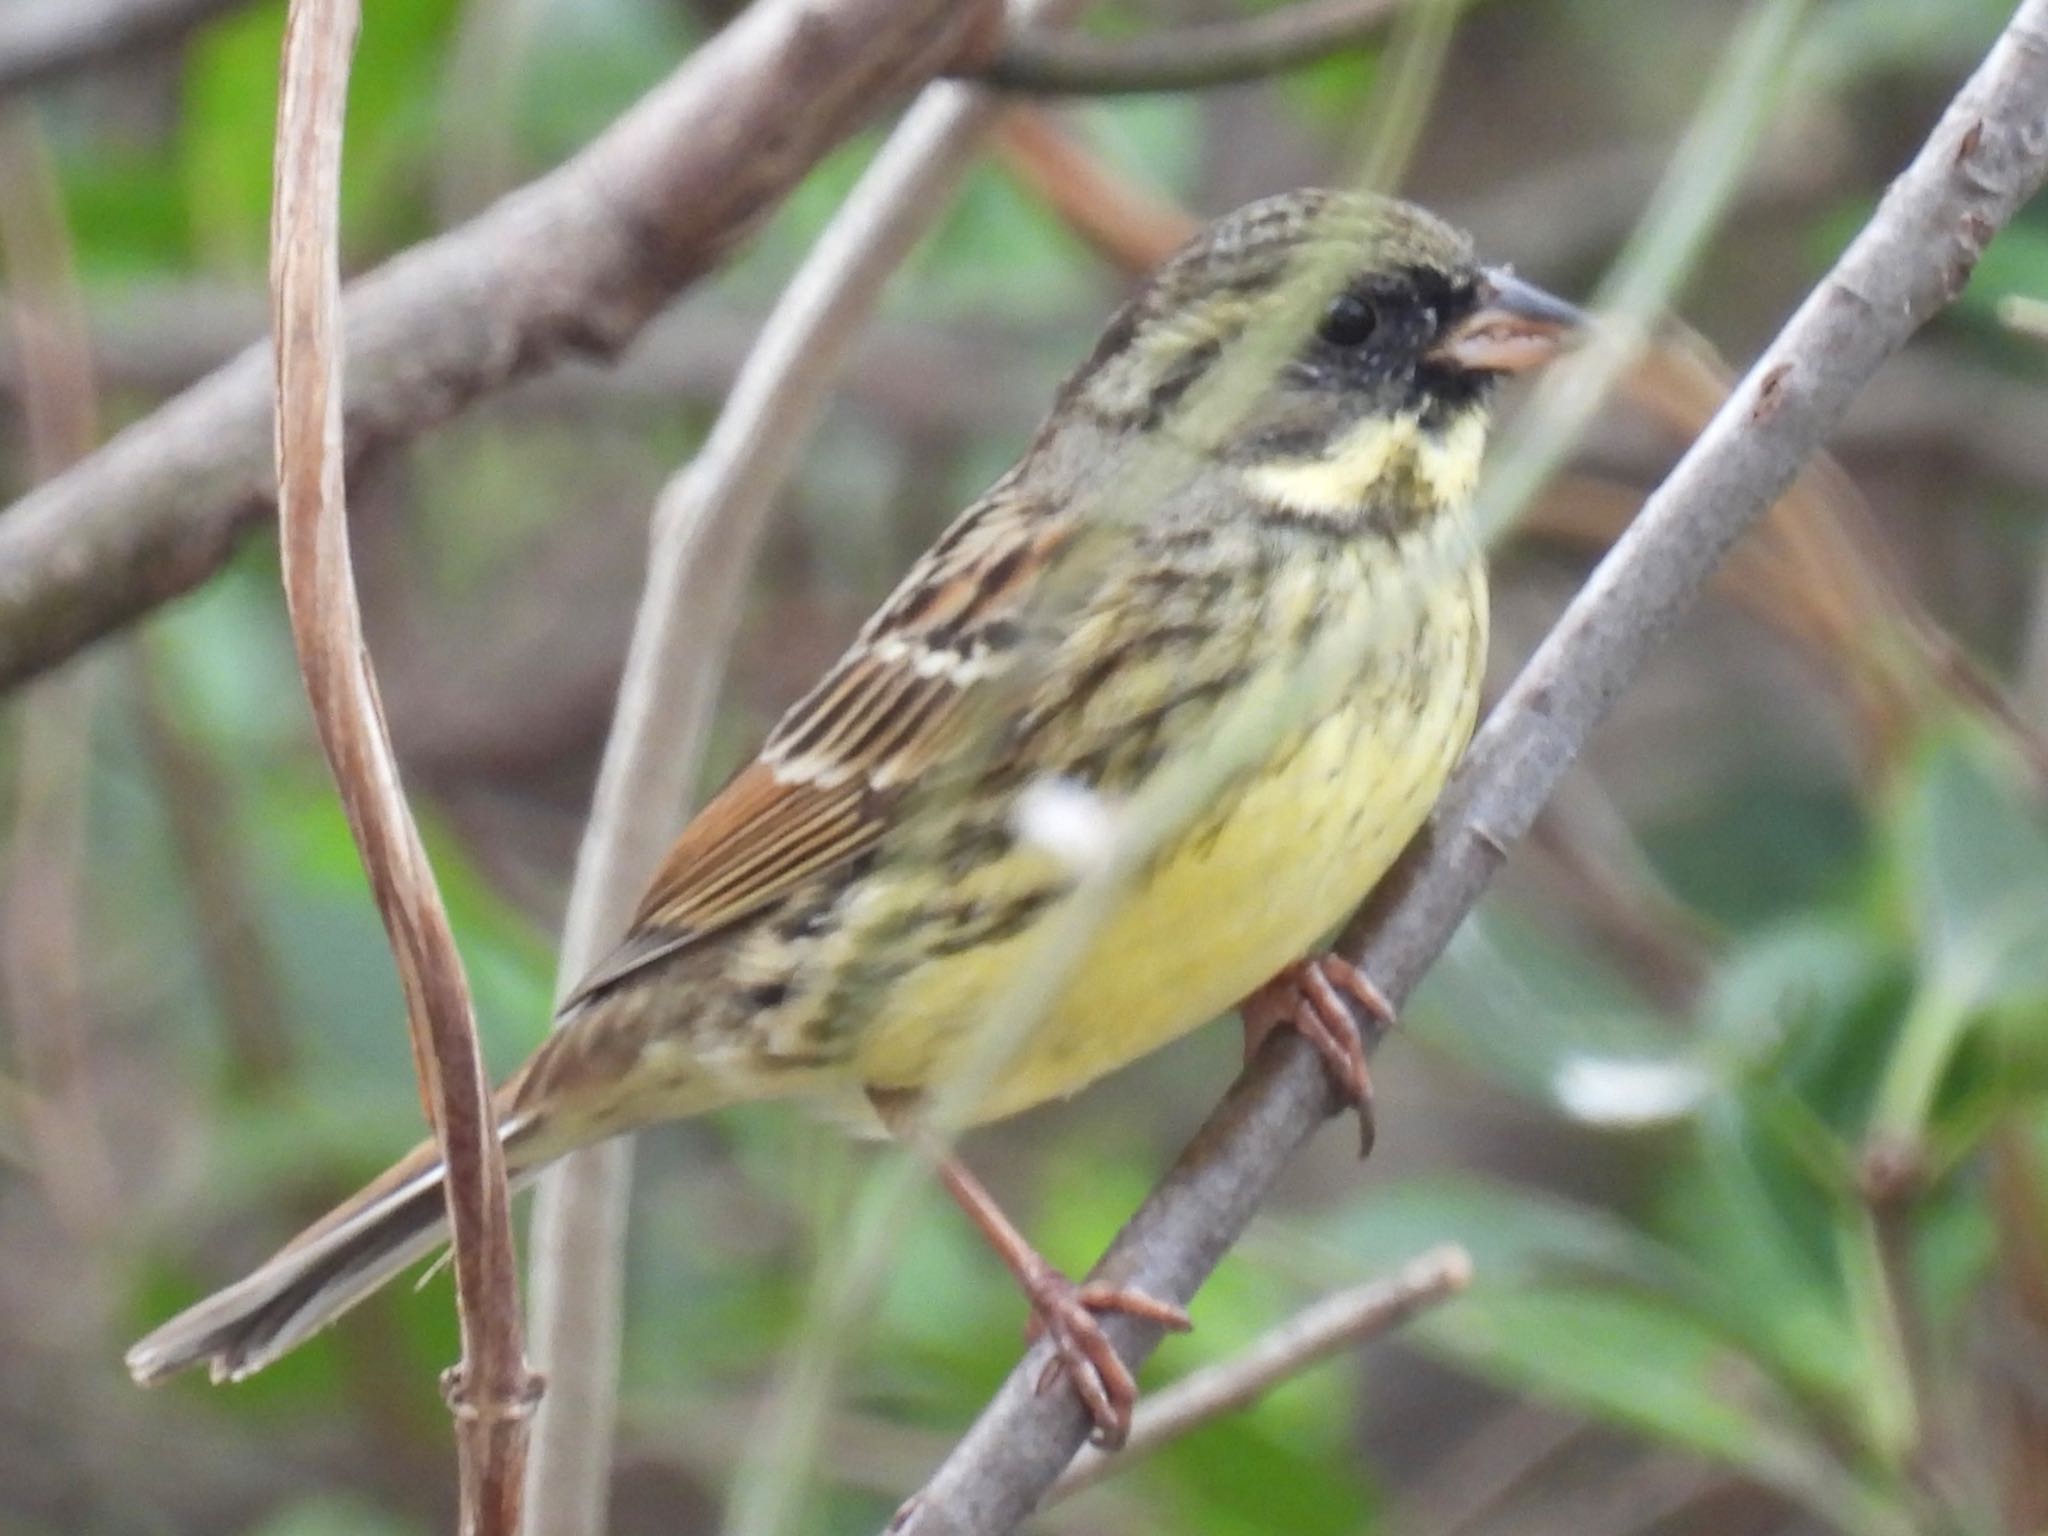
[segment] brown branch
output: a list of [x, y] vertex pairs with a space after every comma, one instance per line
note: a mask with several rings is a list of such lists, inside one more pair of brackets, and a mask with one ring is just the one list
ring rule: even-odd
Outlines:
[[467, 984], [436, 885], [401, 787], [364, 641], [349, 552], [344, 489], [342, 345], [338, 245], [341, 140], [350, 60], [359, 24], [358, 0], [292, 0], [287, 21], [274, 186], [271, 269], [276, 360], [276, 451], [283, 578], [293, 635], [318, 731], [397, 963], [417, 1072], [443, 1160], [463, 1358], [443, 1385], [457, 1425], [463, 1536], [507, 1536], [518, 1528], [528, 1421], [541, 1386], [524, 1362], [505, 1171]]
[[251, 0], [34, 0], [8, 6], [0, 23], [0, 96], [45, 84], [94, 65], [174, 42], [219, 16], [248, 5]]
[[[1923, 322], [1958, 294], [1986, 243], [2048, 176], [2048, 0], [2023, 0], [1993, 49], [1849, 249], [1781, 332], [1592, 577], [1482, 729], [1423, 835], [1338, 942], [1392, 1000], [1406, 997], [1462, 920], [1609, 707], [1700, 592], [1719, 557], [1781, 495], [1868, 378]], [[1300, 1040], [1273, 1038], [1094, 1270], [1098, 1278], [1184, 1303], [1230, 1248], [1297, 1148], [1341, 1105], [1321, 1061]], [[1088, 1419], [1070, 1395], [1036, 1392], [1048, 1346], [1029, 1351], [962, 1442], [899, 1519], [897, 1529], [920, 1536], [1007, 1532], [1027, 1516], [1085, 1440]], [[1103, 1325], [1129, 1361], [1142, 1361], [1158, 1341], [1155, 1327], [1113, 1317]]]
[[[351, 457], [407, 440], [486, 393], [571, 358], [616, 355], [665, 303], [744, 239], [820, 156], [954, 56], [993, 12], [991, 0], [759, 0], [586, 149], [458, 229], [403, 253], [349, 287], [347, 448]], [[258, 347], [226, 366], [0, 516], [0, 688], [19, 681], [212, 576], [273, 505], [268, 362]]]
[[1406, 0], [1304, 0], [1252, 19], [1178, 28], [1163, 35], [1111, 41], [1078, 34], [1023, 32], [1007, 36], [983, 58], [965, 65], [957, 73], [998, 89], [1042, 95], [1088, 95], [1180, 91], [1241, 82], [1297, 68], [1365, 43], [1399, 10]]
[[1207, 1423], [1245, 1407], [1295, 1375], [1344, 1348], [1391, 1331], [1419, 1312], [1465, 1291], [1472, 1279], [1472, 1261], [1464, 1247], [1447, 1243], [1419, 1255], [1391, 1277], [1364, 1283], [1327, 1296], [1256, 1340], [1236, 1356], [1194, 1373], [1139, 1405], [1126, 1443], [1114, 1453], [1086, 1448], [1046, 1496], [1048, 1503], [1077, 1493]]

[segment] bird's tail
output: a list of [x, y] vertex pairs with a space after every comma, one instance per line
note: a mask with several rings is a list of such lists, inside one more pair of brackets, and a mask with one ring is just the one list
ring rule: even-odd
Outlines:
[[[286, 1353], [445, 1241], [446, 1229], [442, 1165], [434, 1143], [426, 1142], [294, 1238], [248, 1276], [187, 1309], [131, 1347], [124, 1360], [135, 1381], [148, 1386], [204, 1362], [216, 1382], [241, 1380]], [[502, 1127], [509, 1173], [516, 1186], [536, 1173], [545, 1159], [519, 1155], [530, 1146], [526, 1125], [515, 1118]]]
[[[290, 1350], [446, 1241], [444, 1169], [431, 1141], [416, 1148], [369, 1185], [304, 1230], [245, 1278], [192, 1306], [133, 1346], [124, 1358], [132, 1377], [146, 1386], [204, 1362], [216, 1382], [244, 1379]], [[655, 1121], [695, 1114], [762, 1093], [762, 1086], [669, 1059], [658, 1074], [636, 1069], [670, 1013], [647, 1005], [645, 988], [607, 1004], [602, 999], [581, 1002], [574, 1023], [557, 1029], [496, 1097], [507, 1175], [515, 1189], [532, 1180], [548, 1163], [574, 1149]]]

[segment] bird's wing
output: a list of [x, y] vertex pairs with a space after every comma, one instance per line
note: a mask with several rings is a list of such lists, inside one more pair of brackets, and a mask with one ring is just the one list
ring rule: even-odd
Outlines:
[[878, 841], [902, 792], [941, 751], [963, 698], [1010, 667], [1021, 644], [1024, 611], [1070, 523], [1041, 500], [1001, 487], [968, 510], [915, 566], [827, 676], [782, 718], [757, 757], [693, 817], [656, 872], [622, 944], [588, 975], [565, 1009], [759, 911], [811, 877], [853, 858]]

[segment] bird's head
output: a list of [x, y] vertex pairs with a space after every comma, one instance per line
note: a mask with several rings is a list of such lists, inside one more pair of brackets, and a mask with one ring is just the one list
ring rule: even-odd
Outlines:
[[1353, 508], [1380, 489], [1389, 471], [1408, 463], [1444, 501], [1468, 499], [1483, 444], [1486, 403], [1497, 378], [1536, 367], [1554, 355], [1583, 321], [1579, 311], [1500, 269], [1480, 265], [1464, 236], [1412, 204], [1370, 195], [1308, 190], [1262, 200], [1216, 221], [1165, 263], [1113, 320], [1094, 353], [1068, 386], [1066, 400], [1103, 427], [1156, 433], [1241, 471], [1256, 492], [1304, 507]]

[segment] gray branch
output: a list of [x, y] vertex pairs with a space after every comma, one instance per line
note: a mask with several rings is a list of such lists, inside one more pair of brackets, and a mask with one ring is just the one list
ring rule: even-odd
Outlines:
[[[1610, 705], [1701, 590], [1720, 555], [1779, 497], [1881, 363], [1961, 290], [1984, 246], [2048, 175], [2048, 0], [2024, 0], [1998, 41], [1851, 247], [1796, 313], [1592, 577], [1482, 729], [1424, 835], [1339, 942], [1392, 999], [1405, 998], [1432, 963]], [[1095, 1274], [1185, 1303], [1238, 1237], [1296, 1149], [1339, 1107], [1318, 1057], [1297, 1039], [1275, 1036], [1238, 1081], [1166, 1178], [1117, 1237]], [[1048, 1346], [1029, 1352], [966, 1436], [892, 1528], [902, 1536], [995, 1536], [1027, 1517], [1087, 1438], [1088, 1420], [1071, 1393], [1036, 1393]], [[1141, 1361], [1157, 1343], [1157, 1329], [1112, 1315], [1103, 1324], [1129, 1361]]]
[[[826, 151], [951, 60], [996, 13], [988, 0], [759, 0], [583, 151], [458, 229], [401, 254], [350, 286], [346, 299], [348, 450], [352, 459], [410, 438], [486, 393], [574, 357], [614, 357], [665, 303], [742, 240]], [[252, 348], [0, 516], [0, 688], [24, 679], [211, 576], [245, 536], [265, 525], [275, 497], [270, 461], [271, 382], [266, 348]]]

